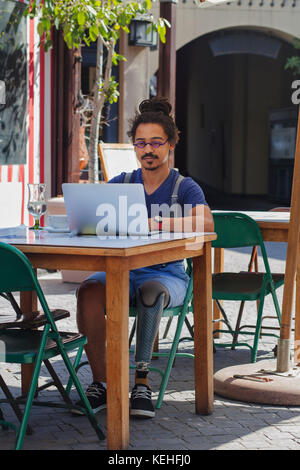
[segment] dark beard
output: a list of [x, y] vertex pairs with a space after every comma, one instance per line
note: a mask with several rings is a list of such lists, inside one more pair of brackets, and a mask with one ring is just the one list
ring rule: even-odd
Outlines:
[[160, 168], [160, 166], [156, 166], [158, 167], [144, 167], [144, 170], [150, 171], [154, 171]]
[[150, 153], [146, 153], [148, 154], [143, 155], [142, 159], [143, 161], [146, 157], [150, 157], [154, 159], [155, 159], [159, 158], [154, 154]]
[[[143, 161], [146, 157], [153, 157], [151, 158], [155, 159], [159, 158], [155, 155], [151, 153], [147, 153], [149, 154], [145, 154], [142, 158]], [[143, 169], [150, 171], [154, 171], [159, 168], [160, 168], [160, 164], [158, 167], [154, 167], [148, 166], [150, 167], [146, 167]]]

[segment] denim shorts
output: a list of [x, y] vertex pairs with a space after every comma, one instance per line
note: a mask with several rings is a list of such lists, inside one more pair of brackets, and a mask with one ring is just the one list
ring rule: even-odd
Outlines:
[[[129, 271], [130, 304], [134, 306], [137, 290], [147, 281], [157, 281], [164, 285], [167, 288], [170, 295], [170, 299], [168, 307], [175, 307], [183, 304], [189, 280], [189, 276], [185, 272], [183, 261], [169, 263], [157, 265], [133, 270]], [[104, 284], [106, 283], [106, 272], [95, 272], [85, 280], [96, 280]]]

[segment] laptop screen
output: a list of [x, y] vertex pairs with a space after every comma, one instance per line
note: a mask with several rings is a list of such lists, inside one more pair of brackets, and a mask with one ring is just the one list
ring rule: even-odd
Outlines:
[[70, 230], [74, 234], [106, 236], [149, 235], [148, 216], [145, 198], [144, 188], [142, 184], [99, 184], [64, 183], [62, 186], [65, 204]]

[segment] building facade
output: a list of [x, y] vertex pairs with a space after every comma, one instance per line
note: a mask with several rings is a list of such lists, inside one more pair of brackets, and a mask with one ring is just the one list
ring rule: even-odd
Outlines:
[[[291, 102], [292, 84], [298, 77], [285, 68], [287, 58], [297, 53], [293, 45], [293, 40], [300, 37], [300, 0], [238, 0], [207, 8], [198, 8], [192, 0], [171, 0], [176, 6], [175, 46], [176, 52], [176, 121], [182, 135], [176, 152], [174, 165], [183, 173], [192, 176], [205, 187], [222, 194], [243, 195], [263, 195], [281, 203], [289, 204], [298, 105]], [[79, 175], [78, 140], [79, 118], [76, 114], [78, 93], [81, 87], [81, 70], [94, 66], [84, 54], [82, 64], [75, 53], [66, 50], [62, 39], [56, 32], [53, 37], [54, 48], [46, 54], [40, 46], [34, 20], [25, 20], [22, 15], [23, 1], [4, 0], [0, 5], [0, 182], [21, 182], [22, 188], [23, 222], [27, 223], [27, 182], [46, 182], [48, 198], [60, 194], [62, 181], [78, 181]], [[110, 141], [127, 142], [128, 121], [134, 112], [140, 100], [154, 93], [159, 61], [159, 50], [130, 45], [125, 34], [120, 39], [119, 52], [127, 56], [127, 62], [122, 62], [119, 67], [120, 98], [113, 112], [116, 119], [104, 137]], [[160, 2], [155, 2], [153, 12], [159, 14]]]
[[[298, 104], [292, 102], [293, 84], [299, 77], [285, 67], [288, 58], [300, 52], [293, 47], [294, 38], [300, 37], [300, 0], [240, 0], [224, 3], [214, 7], [198, 8], [192, 0], [180, 1], [176, 2], [176, 120], [181, 133], [181, 138], [175, 154], [175, 166], [215, 192], [235, 195], [264, 196], [277, 203], [288, 204], [290, 199], [298, 110]], [[144, 82], [149, 83], [158, 72], [158, 51], [148, 51], [149, 63], [143, 58], [145, 65], [139, 68], [147, 78], [143, 80], [135, 75], [137, 65], [130, 74], [130, 63], [127, 74], [130, 78], [128, 87], [123, 123], [129, 117], [140, 96], [140, 88], [135, 94], [135, 83]], [[121, 141], [127, 138], [124, 131], [120, 136]]]
[[[0, 182], [20, 182], [22, 186], [22, 222], [27, 222], [28, 214], [24, 209], [27, 199], [27, 183], [44, 182], [51, 188], [51, 54], [46, 55], [38, 46], [39, 41], [36, 30], [34, 21], [28, 21], [23, 17], [24, 3], [13, 1], [0, 1], [0, 80], [2, 91], [2, 101], [0, 105]], [[9, 204], [10, 201], [1, 200], [0, 204]]]

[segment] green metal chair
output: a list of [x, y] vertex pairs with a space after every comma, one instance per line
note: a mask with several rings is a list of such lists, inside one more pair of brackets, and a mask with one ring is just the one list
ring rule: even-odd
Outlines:
[[[267, 255], [261, 233], [258, 224], [250, 217], [242, 213], [222, 212], [213, 214], [217, 239], [211, 243], [213, 248], [232, 248], [256, 246], [260, 247], [265, 271], [264, 273], [244, 271], [246, 272], [225, 272], [212, 274], [212, 297], [217, 303], [223, 317], [221, 321], [225, 323], [228, 329], [224, 330], [222, 329], [214, 330], [214, 332], [229, 333], [232, 337], [234, 341], [230, 343], [214, 343], [214, 347], [245, 346], [251, 348], [251, 362], [256, 362], [258, 345], [260, 336], [272, 336], [279, 337], [275, 334], [262, 332], [262, 317], [265, 297], [271, 293], [276, 313], [276, 316], [280, 326], [281, 318], [281, 314], [276, 293], [276, 289], [283, 285], [284, 281], [284, 274], [279, 273], [271, 274], [270, 268]], [[232, 328], [220, 300], [234, 301], [258, 301], [258, 309], [256, 325], [238, 325], [234, 328]], [[254, 338], [252, 346], [246, 342], [240, 342], [236, 340], [238, 334], [248, 335], [252, 335]], [[254, 328], [254, 331], [243, 330], [246, 328]]]
[[[172, 308], [167, 308], [163, 310], [162, 315], [163, 318], [168, 317], [177, 317], [177, 324], [170, 352], [153, 352], [152, 357], [167, 357], [168, 359], [167, 364], [164, 370], [158, 368], [150, 367], [150, 370], [158, 372], [161, 376], [161, 380], [158, 398], [156, 404], [156, 409], [160, 408], [163, 400], [166, 388], [173, 364], [176, 357], [189, 357], [194, 358], [194, 355], [189, 353], [177, 352], [178, 348], [179, 342], [185, 339], [192, 339], [190, 338], [181, 338], [181, 331], [187, 314], [192, 312], [193, 292], [193, 283], [192, 262], [188, 258], [186, 265], [186, 271], [190, 278], [188, 285], [184, 303], [180, 306]], [[81, 362], [81, 355], [83, 352], [83, 346], [77, 356], [74, 363], [74, 367], [76, 371], [81, 367], [88, 364], [88, 361]], [[129, 317], [136, 317], [137, 311], [135, 307], [130, 307], [129, 312]], [[70, 378], [66, 389], [69, 394], [72, 384], [72, 378]], [[134, 331], [131, 331], [129, 343], [129, 348]], [[134, 365], [129, 368], [135, 369]]]
[[[194, 358], [194, 354], [188, 353], [178, 352], [179, 342], [187, 338], [181, 338], [181, 333], [183, 325], [185, 322], [187, 314], [192, 312], [193, 292], [193, 280], [192, 263], [190, 259], [186, 259], [186, 271], [190, 278], [184, 302], [181, 306], [163, 309], [162, 318], [170, 317], [177, 317], [177, 324], [171, 348], [169, 352], [153, 352], [152, 357], [168, 357], [167, 364], [164, 370], [158, 368], [150, 367], [150, 370], [158, 372], [161, 376], [161, 380], [158, 397], [155, 408], [160, 409], [162, 403], [172, 367], [176, 357], [187, 357]], [[132, 317], [137, 317], [137, 311], [135, 307], [130, 307], [129, 316]], [[134, 370], [136, 366], [129, 366]]]
[[[0, 324], [0, 363], [34, 364], [32, 380], [27, 396], [14, 399], [0, 374], [0, 386], [7, 397], [0, 402], [7, 402], [11, 404], [20, 422], [16, 438], [15, 449], [18, 450], [22, 448], [32, 405], [65, 407], [69, 408], [74, 407], [57, 376], [49, 360], [57, 355], [61, 357], [74, 383], [80, 397], [84, 404], [84, 410], [99, 439], [103, 440], [105, 437], [96, 419], [69, 358], [68, 353], [81, 347], [87, 342], [85, 336], [77, 333], [59, 332], [56, 326], [55, 321], [30, 262], [22, 252], [14, 247], [0, 242], [0, 292], [5, 293], [28, 291], [35, 291], [42, 308], [43, 316], [33, 322], [19, 321]], [[33, 400], [38, 389], [38, 379], [43, 361], [45, 363], [66, 403], [65, 404]], [[1, 411], [0, 416], [0, 425], [5, 428], [8, 426], [13, 427], [12, 423], [6, 422]], [[22, 414], [18, 405], [25, 404], [24, 412]], [[44, 325], [42, 330], [35, 329], [42, 324]], [[39, 388], [47, 388], [48, 384]]]
[[[254, 270], [255, 272], [259, 272], [258, 265], [258, 253], [257, 246], [253, 246], [248, 266], [248, 271], [250, 272]], [[241, 301], [235, 329], [237, 332], [241, 323], [244, 307], [245, 301]], [[283, 207], [275, 207], [269, 210], [269, 212], [290, 212], [290, 207]], [[232, 349], [234, 349], [234, 346], [238, 339], [238, 332], [233, 339], [233, 345]], [[262, 320], [267, 319], [275, 318], [274, 316], [264, 316]], [[280, 329], [280, 326], [276, 328], [265, 326], [263, 328], [270, 329]], [[277, 354], [277, 346], [276, 344], [273, 350], [275, 355]], [[259, 308], [259, 301], [257, 301], [257, 312]]]

